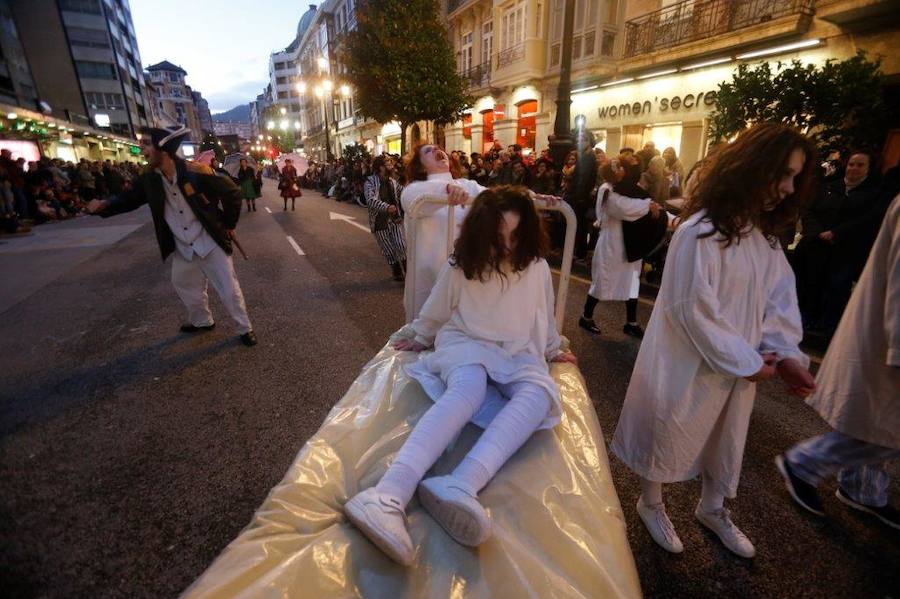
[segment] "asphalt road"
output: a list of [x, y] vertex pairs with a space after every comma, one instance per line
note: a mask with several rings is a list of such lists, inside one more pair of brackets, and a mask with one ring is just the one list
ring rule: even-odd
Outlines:
[[[257, 213], [243, 214], [237, 231], [251, 259], [235, 261], [260, 346], [241, 347], [217, 298], [212, 300], [219, 327], [198, 337], [178, 334], [183, 309], [169, 282], [169, 266], [161, 264], [146, 210], [106, 220], [89, 217], [37, 228], [34, 238], [0, 239], [0, 382], [0, 597], [173, 597], [186, 588], [239, 532], [360, 369], [402, 323], [402, 293], [367, 230], [365, 210], [306, 192], [295, 212], [284, 211], [269, 180]], [[772, 457], [796, 441], [827, 430], [811, 410], [770, 383], [761, 387], [749, 434], [739, 497], [730, 503], [734, 519], [757, 545], [758, 555], [752, 562], [734, 557], [692, 518], [700, 483], [690, 482], [665, 488], [669, 512], [685, 544], [685, 554], [673, 557], [652, 543], [633, 510], [638, 491], [634, 477], [614, 457], [610, 464], [629, 525], [629, 538], [647, 596], [900, 597], [900, 535], [846, 509], [833, 498], [833, 482], [822, 489], [829, 518], [818, 521], [799, 512], [790, 501], [772, 464]], [[607, 441], [613, 433], [639, 344], [621, 333], [624, 306], [598, 306], [597, 317], [607, 334], [595, 339], [574, 325], [588, 285], [575, 279], [572, 284], [564, 332], [572, 339]], [[651, 299], [641, 302], [640, 320], [649, 319]], [[356, 220], [331, 219], [331, 212]]]

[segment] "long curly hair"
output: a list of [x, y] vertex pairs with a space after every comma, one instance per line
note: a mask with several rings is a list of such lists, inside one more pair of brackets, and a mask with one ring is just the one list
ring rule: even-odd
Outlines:
[[[501, 266], [504, 261], [508, 262], [513, 273], [521, 272], [537, 260], [545, 256], [549, 248], [548, 236], [527, 189], [521, 186], [503, 185], [483, 191], [478, 195], [463, 221], [460, 234], [455, 243], [451, 261], [454, 266], [461, 268], [467, 279], [486, 282], [494, 272], [505, 279], [507, 274]], [[512, 234], [515, 242], [511, 252], [506, 247], [500, 231], [504, 211], [516, 213], [520, 218], [519, 224]]]
[[[765, 235], [772, 247], [776, 247], [779, 239], [792, 237], [802, 207], [811, 199], [815, 186], [816, 151], [811, 141], [792, 127], [777, 123], [760, 123], [744, 131], [733, 142], [720, 146], [706, 160], [698, 173], [699, 181], [688, 202], [684, 216], [685, 220], [697, 212], [705, 211], [705, 219], [713, 225], [713, 230], [704, 237], [720, 234], [725, 247], [738, 243], [755, 227]], [[794, 178], [794, 192], [783, 199], [772, 210], [766, 210], [766, 204], [778, 195], [778, 184], [786, 175], [791, 154], [799, 148], [805, 156], [803, 168]]]

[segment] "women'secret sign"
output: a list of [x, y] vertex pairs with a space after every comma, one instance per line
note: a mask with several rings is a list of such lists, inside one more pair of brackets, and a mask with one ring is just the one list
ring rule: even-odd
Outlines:
[[717, 91], [708, 91], [695, 94], [690, 94], [659, 98], [654, 96], [653, 101], [647, 100], [641, 102], [625, 103], [614, 105], [602, 106], [598, 108], [598, 115], [600, 119], [651, 114], [655, 109], [660, 113], [667, 113], [685, 109], [694, 109], [702, 105], [712, 108], [716, 103]]

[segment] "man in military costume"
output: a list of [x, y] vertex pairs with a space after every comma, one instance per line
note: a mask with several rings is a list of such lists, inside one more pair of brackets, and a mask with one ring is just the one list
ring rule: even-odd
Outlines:
[[87, 206], [90, 212], [106, 217], [134, 210], [149, 203], [163, 262], [172, 254], [172, 282], [188, 313], [188, 322], [180, 327], [183, 333], [197, 333], [211, 330], [215, 324], [208, 302], [207, 284], [211, 283], [237, 326], [241, 342], [252, 347], [257, 341], [250, 322], [231, 256], [236, 227], [241, 209], [241, 192], [230, 179], [217, 176], [209, 167], [180, 159], [175, 153], [190, 130], [180, 127], [167, 129], [145, 128], [141, 133], [141, 152], [149, 163], [149, 169], [135, 183], [131, 190], [105, 201], [95, 200]]

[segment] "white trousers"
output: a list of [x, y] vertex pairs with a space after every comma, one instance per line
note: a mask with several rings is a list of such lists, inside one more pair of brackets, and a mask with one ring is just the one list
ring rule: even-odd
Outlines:
[[230, 315], [237, 325], [237, 334], [243, 334], [252, 330], [241, 289], [234, 268], [232, 259], [217, 244], [205, 258], [195, 254], [189, 262], [176, 250], [173, 254], [171, 279], [176, 291], [186, 308], [190, 324], [197, 326], [209, 326], [215, 322], [209, 306], [207, 287], [210, 282]]
[[[419, 482], [456, 436], [476, 413], [484, 401], [488, 381], [485, 369], [477, 364], [457, 367], [448, 373], [446, 391], [418, 422], [393, 463], [377, 486], [379, 491], [396, 497], [404, 506], [409, 502]], [[476, 495], [512, 456], [531, 436], [544, 420], [551, 406], [551, 399], [546, 390], [534, 384], [521, 382], [500, 386], [501, 391], [511, 398], [489, 425], [477, 442], [452, 474]]]

